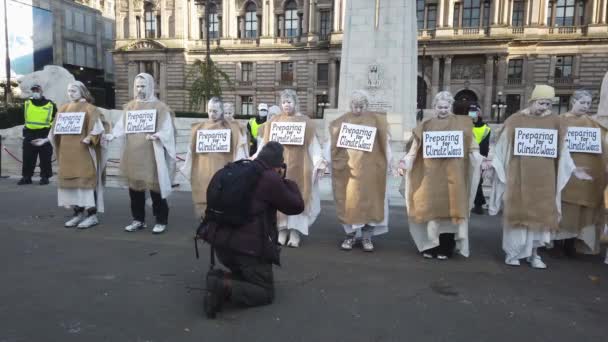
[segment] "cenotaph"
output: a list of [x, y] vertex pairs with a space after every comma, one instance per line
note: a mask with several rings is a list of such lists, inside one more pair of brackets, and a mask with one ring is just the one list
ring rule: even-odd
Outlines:
[[326, 110], [325, 117], [326, 126], [333, 120], [349, 110], [350, 96], [353, 91], [360, 89], [367, 91], [370, 96], [370, 110], [387, 113], [394, 152], [403, 152], [404, 148], [403, 142], [409, 140], [412, 130], [416, 124], [417, 58], [417, 31], [415, 1], [406, 0], [347, 0], [343, 39], [339, 88], [338, 109]]

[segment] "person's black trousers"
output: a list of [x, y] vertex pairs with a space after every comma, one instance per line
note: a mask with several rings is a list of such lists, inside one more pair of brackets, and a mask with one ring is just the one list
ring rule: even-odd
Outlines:
[[30, 141], [41, 138], [46, 138], [48, 135], [48, 130], [41, 130], [42, 132], [36, 132], [33, 134], [24, 132], [24, 138], [22, 148], [22, 156], [23, 160], [22, 169], [22, 177], [27, 179], [32, 178], [39, 158], [40, 160], [40, 176], [43, 178], [51, 178], [53, 174], [52, 171], [52, 161], [53, 149], [51, 144], [47, 143], [41, 146], [33, 146]]
[[456, 246], [455, 238], [455, 234], [451, 233], [443, 233], [445, 234], [440, 234], [439, 239], [439, 246], [433, 248], [423, 252], [433, 255], [433, 257], [437, 257], [437, 255], [441, 255], [449, 257], [452, 257]]
[[484, 195], [482, 185], [483, 181], [481, 178], [477, 189], [476, 196], [474, 202], [475, 207], [481, 207], [486, 204], [486, 200]]
[[[136, 191], [132, 189], [129, 189], [129, 194], [131, 202], [131, 212], [134, 219], [141, 222], [145, 222], [145, 206], [146, 196], [145, 191]], [[161, 194], [150, 190], [150, 195], [152, 199], [153, 206], [153, 214], [156, 219], [156, 223], [165, 225], [168, 224], [168, 219], [169, 211], [168, 204], [166, 199], [162, 199]]]
[[215, 253], [220, 262], [231, 271], [231, 290], [230, 299], [234, 304], [247, 307], [261, 306], [271, 304], [274, 298], [274, 285], [272, 263], [264, 260], [260, 258], [238, 253], [222, 248], [216, 248]]

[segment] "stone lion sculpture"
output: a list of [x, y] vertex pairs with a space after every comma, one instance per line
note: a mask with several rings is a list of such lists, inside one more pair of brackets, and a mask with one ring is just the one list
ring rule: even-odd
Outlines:
[[51, 65], [47, 65], [41, 70], [23, 76], [18, 79], [21, 98], [29, 98], [31, 94], [30, 88], [35, 84], [39, 84], [43, 89], [43, 94], [46, 98], [51, 100], [56, 103], [57, 107], [69, 102], [66, 91], [68, 84], [75, 81], [74, 76], [61, 66]]

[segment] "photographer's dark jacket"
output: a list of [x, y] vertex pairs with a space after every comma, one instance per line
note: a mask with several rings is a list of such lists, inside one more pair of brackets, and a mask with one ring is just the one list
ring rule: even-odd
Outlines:
[[234, 252], [262, 258], [272, 263], [279, 264], [279, 249], [277, 243], [277, 210], [287, 215], [298, 215], [304, 211], [305, 205], [300, 191], [296, 183], [290, 180], [284, 179], [274, 170], [260, 160], [253, 161], [264, 169], [253, 194], [250, 212], [252, 216], [249, 223], [240, 227], [223, 227], [213, 222], [209, 223], [208, 229], [203, 236], [204, 240], [212, 244], [216, 247], [228, 249]]

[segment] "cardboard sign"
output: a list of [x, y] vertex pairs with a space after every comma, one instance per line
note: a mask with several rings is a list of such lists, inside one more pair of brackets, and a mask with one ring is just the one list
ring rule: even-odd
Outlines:
[[423, 158], [427, 159], [440, 158], [464, 158], [464, 136], [462, 131], [428, 131], [423, 133]]
[[602, 154], [602, 140], [601, 131], [599, 128], [583, 127], [569, 127], [566, 139], [570, 152], [581, 153]]
[[372, 152], [377, 131], [377, 128], [368, 126], [359, 125], [346, 123], [342, 123], [340, 132], [337, 143], [337, 147], [357, 150], [369, 152]]
[[224, 153], [231, 152], [231, 130], [227, 129], [209, 130], [202, 129], [197, 131], [196, 144], [196, 153]]
[[156, 133], [156, 109], [151, 109], [149, 110], [141, 110], [127, 111], [126, 115], [126, 134], [145, 133]]
[[81, 135], [82, 131], [86, 113], [84, 112], [64, 112], [57, 115], [54, 131], [54, 135]]
[[557, 158], [558, 154], [558, 131], [551, 129], [518, 128], [517, 128], [515, 130], [514, 149], [513, 153], [517, 156], [546, 157], [544, 158]]
[[286, 145], [304, 145], [305, 134], [306, 130], [306, 122], [272, 122], [271, 127], [270, 137], [270, 141], [275, 141], [281, 144]]

